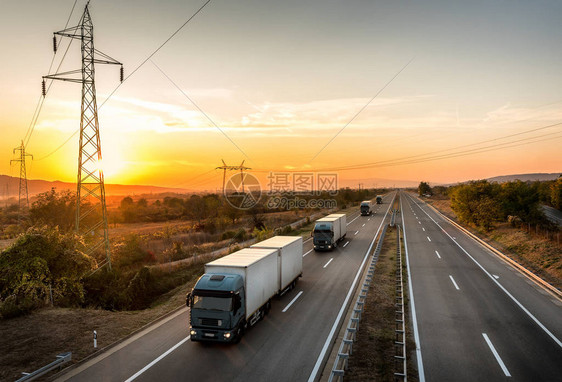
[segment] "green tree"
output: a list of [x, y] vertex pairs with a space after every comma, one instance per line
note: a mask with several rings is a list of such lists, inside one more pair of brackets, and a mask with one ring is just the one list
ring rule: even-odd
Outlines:
[[51, 227], [59, 227], [60, 230], [68, 232], [75, 228], [76, 201], [76, 195], [67, 190], [57, 193], [54, 187], [50, 191], [39, 194], [36, 201], [32, 205], [30, 209], [30, 219], [32, 224], [37, 226], [42, 225], [47, 225]]
[[498, 198], [500, 191], [500, 185], [489, 183], [485, 180], [455, 186], [450, 192], [451, 198], [451, 206], [460, 220], [464, 222], [481, 228], [487, 230], [491, 229], [494, 222], [499, 220], [501, 215], [501, 210]]
[[430, 185], [426, 182], [421, 181], [418, 187], [418, 192], [420, 196], [424, 195], [425, 194], [432, 194]]
[[139, 214], [137, 209], [133, 200], [130, 196], [126, 196], [128, 197], [123, 198], [120, 204], [119, 208], [121, 212], [123, 219], [124, 223], [132, 223], [138, 221]]
[[49, 289], [52, 288], [54, 304], [58, 306], [75, 306], [83, 303], [84, 291], [80, 281], [84, 274], [93, 268], [94, 261], [83, 252], [84, 247], [79, 237], [71, 233], [61, 233], [58, 228], [42, 228], [30, 228], [27, 233], [19, 237], [13, 245], [0, 253], [0, 313], [4, 318], [21, 314], [43, 305], [49, 296]]
[[552, 184], [551, 189], [551, 197], [552, 205], [553, 207], [559, 209], [557, 210], [562, 210], [562, 176], [557, 179], [555, 183]]

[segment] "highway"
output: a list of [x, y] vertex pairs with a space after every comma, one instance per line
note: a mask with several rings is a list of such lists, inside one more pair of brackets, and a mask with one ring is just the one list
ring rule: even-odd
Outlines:
[[547, 218], [554, 223], [561, 227], [562, 227], [562, 212], [552, 207], [544, 205], [541, 205], [541, 208]]
[[376, 213], [370, 216], [360, 216], [356, 211], [347, 216], [347, 234], [336, 250], [329, 252], [314, 252], [311, 240], [304, 240], [303, 276], [298, 282], [296, 288], [283, 296], [274, 300], [269, 314], [254, 327], [247, 331], [239, 344], [192, 343], [188, 337], [188, 312], [186, 307], [131, 338], [62, 375], [57, 381], [168, 381], [181, 380], [212, 381], [313, 381], [319, 378], [340, 318], [345, 315], [344, 303], [348, 301], [365, 263], [368, 250], [373, 246], [374, 238], [381, 227], [396, 193], [384, 196], [383, 204], [374, 206]]
[[402, 221], [406, 235], [407, 255], [413, 311], [414, 332], [419, 348], [416, 354], [420, 371], [420, 381], [562, 381], [562, 301], [545, 291], [451, 224], [424, 203], [410, 194], [401, 192]]

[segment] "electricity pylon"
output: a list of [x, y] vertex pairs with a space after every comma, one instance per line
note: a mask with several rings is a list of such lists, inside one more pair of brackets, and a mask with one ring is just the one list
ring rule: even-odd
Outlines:
[[20, 152], [19, 159], [14, 159], [10, 161], [10, 165], [14, 162], [20, 162], [19, 192], [19, 198], [18, 203], [19, 209], [21, 209], [22, 195], [25, 197], [26, 206], [29, 208], [28, 188], [27, 184], [26, 169], [26, 157], [29, 156], [33, 157], [32, 155], [25, 152], [25, 147], [23, 141], [22, 141], [20, 146], [13, 149], [14, 155], [18, 151]]
[[243, 171], [245, 170], [249, 170], [252, 168], [246, 167], [244, 165], [245, 160], [242, 161], [241, 165], [237, 166], [229, 166], [221, 159], [223, 166], [218, 167], [215, 169], [222, 169], [223, 171], [223, 185], [222, 189], [223, 191], [223, 195], [225, 195], [225, 189], [226, 171], [235, 171], [240, 170], [241, 176], [242, 193], [244, 193], [244, 176]]
[[[45, 79], [59, 80], [82, 83], [82, 95], [78, 166], [76, 212], [76, 221], [75, 226], [77, 233], [84, 234], [88, 241], [88, 254], [94, 254], [99, 248], [103, 247], [107, 263], [111, 270], [111, 261], [108, 228], [103, 169], [101, 167], [102, 159], [95, 86], [95, 64], [110, 64], [121, 65], [120, 71], [121, 83], [123, 79], [123, 67], [121, 63], [94, 48], [93, 24], [88, 8], [88, 2], [78, 25], [54, 33], [54, 52], [57, 48], [56, 41], [56, 35], [81, 40], [82, 68], [77, 70], [49, 75], [43, 77], [43, 93], [45, 97]], [[98, 217], [95, 212], [99, 207], [101, 211]], [[80, 74], [82, 78], [67, 77]]]

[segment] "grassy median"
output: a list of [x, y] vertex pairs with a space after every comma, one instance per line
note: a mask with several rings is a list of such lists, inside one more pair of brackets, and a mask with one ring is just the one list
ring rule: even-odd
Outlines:
[[[357, 339], [353, 346], [353, 353], [349, 360], [349, 365], [344, 377], [346, 381], [394, 381], [394, 373], [401, 370], [395, 370], [395, 312], [396, 308], [395, 304], [396, 262], [396, 252], [397, 230], [396, 227], [387, 229], [379, 259], [376, 265], [375, 272], [367, 296], [364, 310], [357, 335]], [[411, 357], [414, 353], [415, 347], [411, 334], [407, 328], [408, 380], [417, 381], [417, 373], [411, 362]], [[403, 277], [406, 281], [406, 267], [405, 260], [403, 257]], [[405, 308], [406, 316], [408, 316], [408, 305], [406, 304]], [[404, 297], [407, 302], [407, 292], [405, 288]], [[406, 324], [408, 325], [408, 317], [406, 317]]]

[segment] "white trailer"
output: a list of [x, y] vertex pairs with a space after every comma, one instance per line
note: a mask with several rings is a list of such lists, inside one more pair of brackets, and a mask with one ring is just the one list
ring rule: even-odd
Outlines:
[[[245, 248], [234, 253], [206, 264], [205, 267], [205, 273], [211, 275], [215, 274], [220, 275], [238, 275], [242, 277], [244, 285], [245, 295], [245, 311], [246, 319], [249, 323], [254, 324], [250, 318], [254, 315], [276, 295], [279, 291], [278, 284], [279, 270], [278, 249]], [[255, 316], [259, 317], [260, 313]]]
[[343, 239], [346, 235], [347, 226], [346, 221], [346, 214], [332, 214], [317, 220], [312, 234], [313, 238], [314, 249], [319, 250], [325, 249], [330, 250], [336, 247], [338, 242]]
[[276, 236], [253, 245], [250, 248], [258, 248], [275, 249], [278, 254], [278, 267], [279, 271], [277, 279], [278, 281], [278, 293], [281, 294], [289, 288], [294, 286], [298, 278], [302, 276], [303, 266], [303, 241], [301, 236]]

